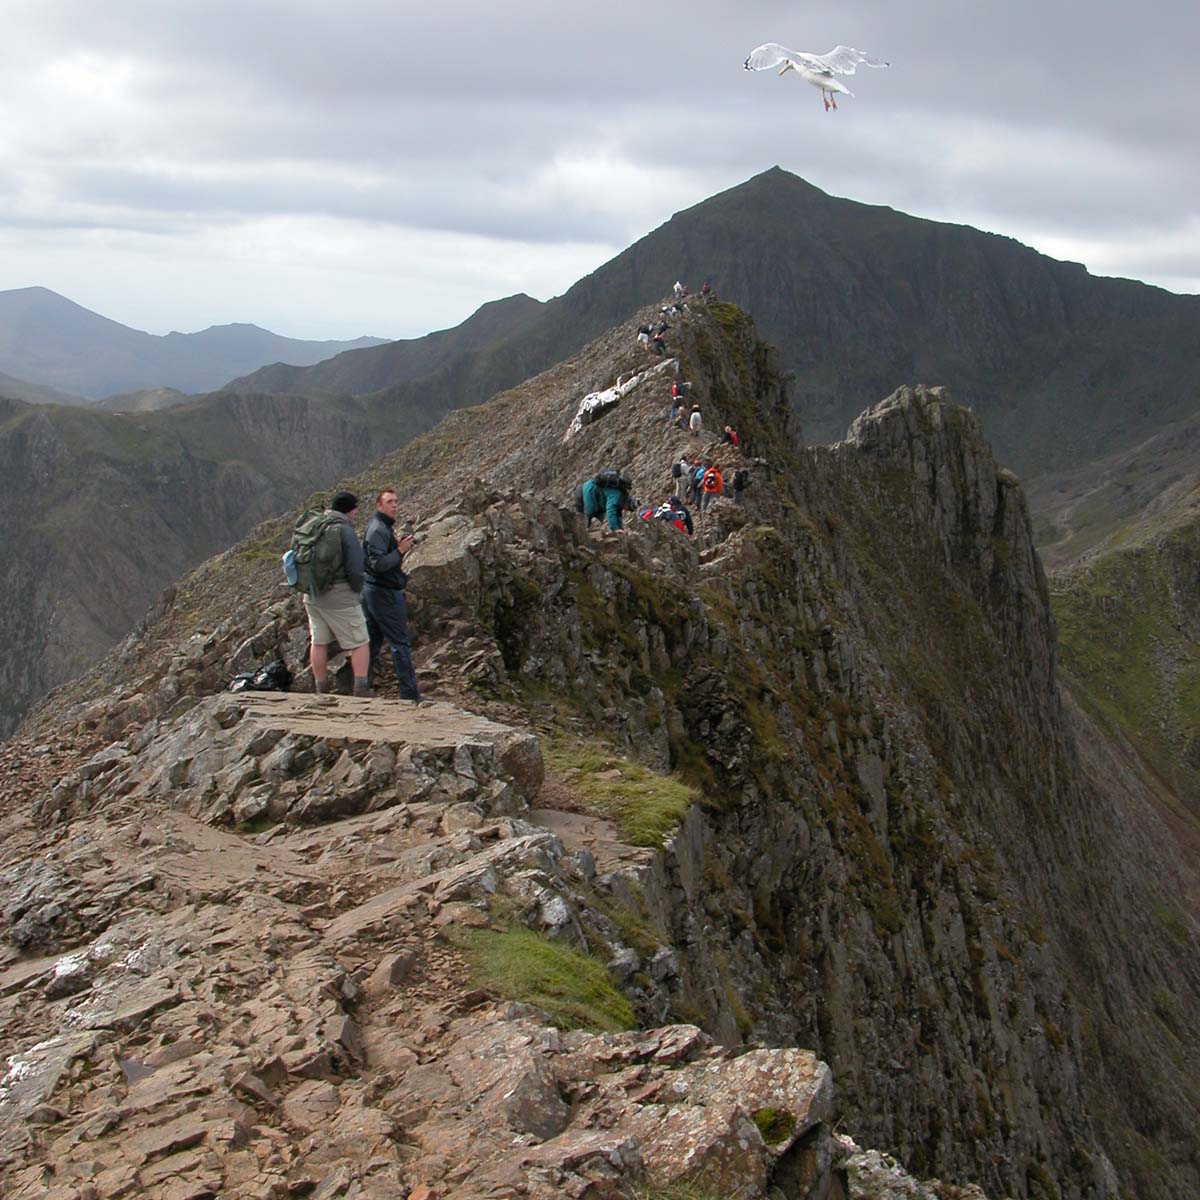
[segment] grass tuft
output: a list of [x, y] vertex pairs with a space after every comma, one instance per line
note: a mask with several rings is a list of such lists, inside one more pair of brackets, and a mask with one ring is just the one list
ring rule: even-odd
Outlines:
[[689, 806], [700, 798], [698, 791], [676, 778], [657, 774], [616, 754], [599, 744], [556, 738], [543, 743], [543, 753], [551, 771], [592, 806], [596, 812], [615, 821], [628, 844], [658, 848], [676, 827]]
[[447, 930], [448, 939], [467, 955], [475, 983], [509, 1000], [532, 1004], [545, 1010], [558, 1028], [613, 1032], [635, 1027], [634, 1015], [628, 999], [618, 990], [609, 971], [595, 959], [568, 946], [551, 941], [521, 926], [504, 930], [451, 927]]

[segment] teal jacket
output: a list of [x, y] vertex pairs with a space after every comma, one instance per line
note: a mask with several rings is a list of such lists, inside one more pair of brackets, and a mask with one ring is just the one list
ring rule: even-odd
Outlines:
[[598, 487], [593, 479], [589, 479], [583, 485], [584, 516], [588, 524], [595, 518], [605, 518], [609, 529], [614, 531], [622, 528], [622, 493], [619, 488]]

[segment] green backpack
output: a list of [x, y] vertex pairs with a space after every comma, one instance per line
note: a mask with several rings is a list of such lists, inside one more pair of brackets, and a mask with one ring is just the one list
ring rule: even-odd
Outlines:
[[290, 563], [284, 563], [289, 583], [297, 590], [310, 596], [317, 596], [325, 591], [335, 582], [343, 563], [340, 514], [319, 510], [308, 510], [299, 517], [294, 526], [290, 552]]

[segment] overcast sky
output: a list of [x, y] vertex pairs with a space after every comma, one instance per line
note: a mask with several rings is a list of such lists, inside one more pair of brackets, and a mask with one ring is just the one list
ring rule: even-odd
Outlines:
[[[469, 0], [4, 0], [5, 67], [0, 76], [0, 289], [42, 284], [123, 323], [157, 333], [246, 320], [297, 337], [412, 336], [459, 322], [484, 301], [521, 291], [547, 300], [680, 210], [777, 164], [834, 194], [1007, 234], [1055, 256], [1184, 292], [1200, 292], [1199, 7], [1194, 0], [1090, 0], [760, 2], [756, 0], [609, 0], [599, 3]], [[742, 58], [765, 40], [822, 53], [842, 42], [892, 61], [890, 70], [859, 71], [837, 113], [825, 114], [818, 93], [794, 77], [742, 71]]]

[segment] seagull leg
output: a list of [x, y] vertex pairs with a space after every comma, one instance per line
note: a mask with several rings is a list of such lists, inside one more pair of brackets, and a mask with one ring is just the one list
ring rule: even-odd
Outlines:
[[824, 107], [826, 112], [830, 111], [830, 102], [829, 95], [824, 91], [822, 91], [822, 96]]
[[837, 109], [836, 99], [832, 91], [830, 94], [830, 98], [832, 109], [836, 111]]

